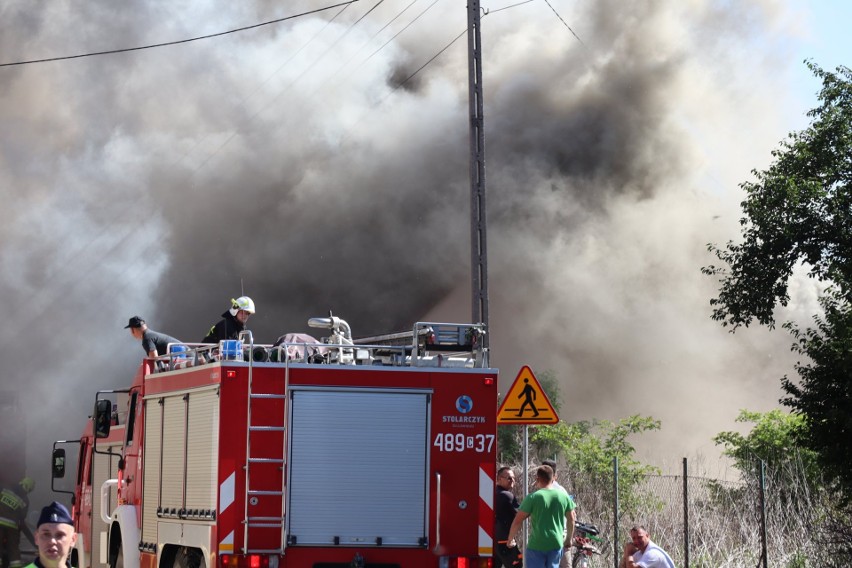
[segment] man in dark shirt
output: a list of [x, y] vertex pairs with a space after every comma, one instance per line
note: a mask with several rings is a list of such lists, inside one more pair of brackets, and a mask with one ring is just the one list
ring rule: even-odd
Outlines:
[[128, 325], [124, 329], [129, 328], [133, 337], [142, 342], [142, 347], [148, 357], [154, 358], [160, 355], [164, 355], [168, 354], [168, 345], [171, 343], [181, 343], [178, 339], [149, 329], [144, 319], [138, 316], [134, 316], [130, 318]]
[[520, 559], [517, 547], [511, 548], [507, 546], [508, 533], [519, 507], [519, 503], [512, 490], [515, 483], [515, 475], [510, 467], [501, 467], [497, 473], [494, 507], [495, 515], [495, 527], [494, 568], [520, 568]]

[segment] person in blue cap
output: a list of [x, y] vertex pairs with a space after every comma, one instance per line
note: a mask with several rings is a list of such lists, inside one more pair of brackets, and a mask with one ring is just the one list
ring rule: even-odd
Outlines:
[[37, 524], [35, 539], [38, 550], [38, 557], [25, 568], [64, 568], [70, 565], [70, 554], [76, 543], [77, 537], [71, 516], [65, 506], [55, 501], [42, 509]]

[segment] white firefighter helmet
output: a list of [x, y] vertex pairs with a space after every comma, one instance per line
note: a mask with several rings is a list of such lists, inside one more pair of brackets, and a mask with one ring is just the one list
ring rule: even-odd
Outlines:
[[231, 311], [232, 315], [236, 315], [237, 311], [242, 310], [247, 312], [250, 314], [255, 314], [255, 305], [253, 301], [250, 297], [246, 296], [242, 296], [234, 300], [232, 298], [232, 306]]

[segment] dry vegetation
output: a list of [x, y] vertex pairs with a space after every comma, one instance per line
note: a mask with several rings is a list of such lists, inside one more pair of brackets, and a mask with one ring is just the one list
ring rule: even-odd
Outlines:
[[[852, 532], [849, 514], [825, 487], [811, 487], [795, 468], [782, 472], [765, 472], [765, 511], [768, 566], [790, 568], [852, 566], [849, 555]], [[690, 568], [736, 568], [761, 566], [761, 504], [759, 475], [748, 482], [728, 482], [690, 475], [687, 480], [686, 507], [688, 511]], [[614, 553], [619, 554], [631, 525], [642, 524], [647, 528], [653, 540], [668, 551], [679, 568], [686, 565], [686, 544], [684, 536], [684, 481], [682, 476], [650, 475], [631, 488], [619, 490], [619, 542]], [[595, 559], [594, 566], [613, 566], [614, 506], [612, 476], [608, 484], [588, 483], [582, 473], [569, 469], [558, 476], [578, 503], [578, 520], [597, 525], [604, 540], [603, 554]]]

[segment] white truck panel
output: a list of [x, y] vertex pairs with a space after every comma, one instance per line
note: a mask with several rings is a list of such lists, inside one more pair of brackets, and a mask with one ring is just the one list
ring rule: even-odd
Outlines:
[[190, 393], [187, 440], [187, 471], [185, 508], [193, 515], [208, 511], [212, 513], [216, 510], [218, 465], [219, 423], [219, 402], [218, 389]]
[[162, 515], [175, 516], [183, 508], [184, 498], [184, 484], [186, 449], [186, 402], [183, 394], [163, 397], [163, 429], [162, 462], [161, 497], [160, 504]]
[[146, 410], [144, 455], [146, 460], [143, 481], [142, 542], [147, 543], [157, 543], [157, 510], [159, 506], [160, 492], [162, 408], [158, 399], [150, 399], [145, 401]]

